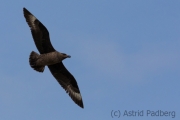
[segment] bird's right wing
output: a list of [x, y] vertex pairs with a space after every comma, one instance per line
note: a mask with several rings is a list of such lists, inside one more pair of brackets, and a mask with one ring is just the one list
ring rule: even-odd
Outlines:
[[49, 33], [45, 26], [32, 14], [25, 8], [23, 8], [24, 14], [24, 16], [31, 30], [32, 35], [37, 48], [41, 54], [55, 51], [55, 50], [52, 45], [50, 41], [49, 34]]

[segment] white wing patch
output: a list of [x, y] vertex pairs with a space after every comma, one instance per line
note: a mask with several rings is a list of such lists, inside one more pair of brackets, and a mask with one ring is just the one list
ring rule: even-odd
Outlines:
[[37, 29], [36, 26], [35, 21], [37, 18], [35, 16], [31, 15], [29, 15], [29, 21], [30, 19], [29, 23], [30, 22], [32, 27], [30, 28], [33, 29]]
[[71, 95], [80, 101], [81, 100], [82, 100], [81, 94], [76, 92], [73, 90], [71, 85], [68, 85], [67, 88], [67, 93], [68, 91], [70, 95]]

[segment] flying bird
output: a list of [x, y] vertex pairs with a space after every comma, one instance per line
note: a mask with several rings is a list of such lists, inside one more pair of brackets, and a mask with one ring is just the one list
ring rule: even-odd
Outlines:
[[24, 16], [28, 25], [29, 26], [36, 46], [40, 54], [37, 53], [33, 51], [30, 53], [29, 62], [31, 67], [35, 70], [39, 72], [43, 72], [45, 68], [46, 64], [47, 65], [50, 71], [55, 78], [58, 82], [65, 90], [69, 95], [74, 102], [81, 107], [84, 108], [83, 102], [79, 88], [75, 79], [73, 76], [66, 68], [61, 61], [67, 58], [70, 58], [71, 56], [64, 53], [59, 52], [55, 50], [51, 43], [48, 30], [46, 28], [38, 19], [25, 8], [23, 8]]

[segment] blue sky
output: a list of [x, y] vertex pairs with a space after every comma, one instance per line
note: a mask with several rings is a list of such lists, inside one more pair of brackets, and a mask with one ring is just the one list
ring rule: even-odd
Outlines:
[[[93, 120], [102, 120], [119, 119], [115, 116], [111, 117], [111, 112], [116, 112], [115, 115], [118, 115], [117, 111], [121, 112], [121, 119], [126, 120], [162, 120], [179, 119], [180, 113], [180, 71], [180, 5], [180, 1], [176, 0], [153, 0], [149, 1], [141, 0], [83, 0], [75, 1], [55, 0], [37, 1], [33, 0], [29, 1], [22, 0], [10, 1], [1, 0], [0, 3], [0, 29], [1, 33], [0, 40], [0, 51], [1, 55], [0, 60], [0, 120], [66, 120], [72, 119]], [[31, 68], [28, 61], [30, 52], [34, 51], [38, 52], [33, 41], [30, 30], [23, 16], [23, 7], [25, 7], [32, 13], [46, 26], [50, 33], [51, 41], [56, 50], [69, 54], [72, 57], [63, 61], [67, 69], [73, 74], [77, 81], [82, 95], [85, 109], [82, 109], [75, 104], [57, 82], [53, 77], [46, 66], [44, 73], [38, 73]], [[160, 110], [164, 112], [175, 112], [174, 119], [171, 113], [169, 116], [151, 116], [146, 114], [147, 110], [154, 112]], [[124, 111], [144, 111], [144, 116], [123, 116]]]

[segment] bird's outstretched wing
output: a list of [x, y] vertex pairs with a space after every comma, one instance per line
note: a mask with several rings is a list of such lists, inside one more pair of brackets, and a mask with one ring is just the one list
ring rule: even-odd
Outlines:
[[45, 26], [32, 14], [25, 8], [23, 8], [24, 14], [24, 16], [31, 30], [32, 35], [36, 46], [38, 50], [41, 54], [55, 51], [55, 50], [52, 45], [50, 41], [49, 34], [49, 33]]
[[81, 96], [80, 91], [79, 89], [76, 81], [72, 74], [66, 69], [62, 62], [61, 63], [53, 64], [55, 65], [50, 65], [48, 66], [52, 74], [56, 79], [59, 83], [65, 90], [76, 104], [83, 108], [84, 108], [83, 103], [82, 97]]
[[[72, 74], [66, 69], [62, 62], [52, 65], [49, 65], [48, 67], [50, 70], [52, 74], [56, 79], [59, 83], [65, 90], [76, 104], [83, 108], [84, 108], [82, 98], [76, 81]], [[33, 15], [25, 8], [23, 8], [24, 14], [24, 16], [31, 30], [32, 35], [37, 48], [41, 54], [47, 53], [55, 51], [55, 50], [52, 45], [50, 41], [49, 34], [49, 33], [45, 26]]]

